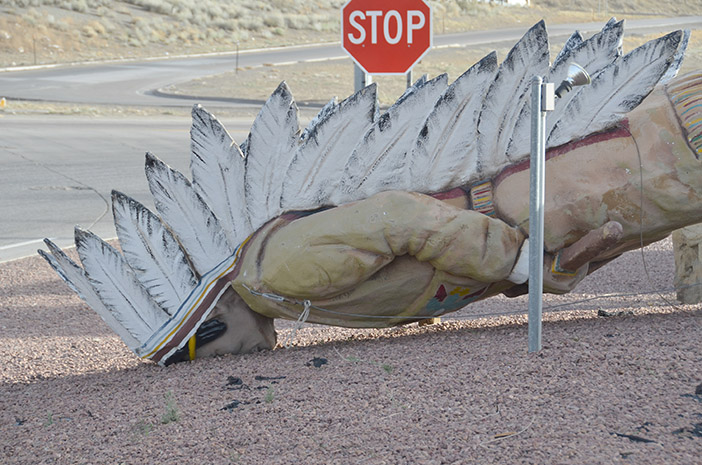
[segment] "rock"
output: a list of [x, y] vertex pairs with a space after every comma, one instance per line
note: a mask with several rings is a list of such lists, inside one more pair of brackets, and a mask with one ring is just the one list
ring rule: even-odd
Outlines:
[[321, 357], [315, 357], [308, 362], [307, 361], [305, 365], [309, 367], [312, 366], [318, 368], [328, 363], [328, 359]]
[[429, 318], [417, 321], [419, 326], [424, 326], [438, 324], [442, 321], [440, 317], [432, 317], [434, 318]]
[[672, 233], [675, 261], [675, 272], [674, 285], [677, 290], [677, 299], [682, 303], [687, 304], [702, 303], [702, 249], [699, 247], [702, 242], [702, 223], [677, 230]]

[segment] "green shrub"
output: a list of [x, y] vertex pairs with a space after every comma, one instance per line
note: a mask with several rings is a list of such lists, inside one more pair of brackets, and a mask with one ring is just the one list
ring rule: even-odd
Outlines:
[[250, 17], [240, 20], [239, 25], [243, 28], [247, 30], [257, 32], [263, 29], [264, 25], [261, 19], [256, 17]]
[[265, 16], [263, 20], [263, 24], [268, 27], [274, 27], [274, 28], [283, 26], [285, 22], [283, 16], [280, 14], [271, 14]]

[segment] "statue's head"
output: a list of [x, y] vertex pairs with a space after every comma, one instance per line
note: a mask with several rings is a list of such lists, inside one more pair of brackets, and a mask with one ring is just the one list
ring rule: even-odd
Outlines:
[[250, 353], [274, 348], [277, 340], [273, 319], [264, 316], [252, 311], [239, 295], [229, 286], [219, 299], [207, 320], [199, 327], [194, 337], [195, 351], [191, 353], [189, 345], [185, 345], [166, 360], [166, 365], [195, 358], [207, 357], [228, 354]]

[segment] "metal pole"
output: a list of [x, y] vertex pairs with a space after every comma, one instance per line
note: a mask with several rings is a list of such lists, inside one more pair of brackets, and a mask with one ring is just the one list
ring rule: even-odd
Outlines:
[[413, 82], [413, 70], [411, 67], [408, 72], [406, 74], [406, 88], [410, 88], [412, 86]]
[[237, 41], [236, 44], [236, 59], [235, 74], [238, 74], [239, 66], [239, 41]]
[[543, 242], [544, 222], [545, 154], [545, 122], [546, 112], [542, 110], [542, 79], [539, 75], [532, 78], [531, 101], [531, 144], [530, 167], [530, 204], [529, 237], [529, 285], [528, 342], [530, 352], [537, 352], [541, 350], [542, 344], [542, 306], [543, 284]]
[[354, 91], [357, 92], [361, 90], [367, 86], [367, 85], [371, 84], [372, 80], [371, 76], [362, 69], [358, 64], [354, 62]]

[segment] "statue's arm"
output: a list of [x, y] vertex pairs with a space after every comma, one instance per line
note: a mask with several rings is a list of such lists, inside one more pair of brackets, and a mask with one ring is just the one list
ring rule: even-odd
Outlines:
[[256, 274], [260, 287], [284, 296], [315, 299], [338, 294], [363, 282], [400, 255], [409, 255], [421, 262], [428, 262], [437, 270], [487, 283], [510, 279], [524, 241], [524, 236], [519, 230], [498, 219], [491, 218], [480, 213], [455, 207], [429, 196], [404, 192], [385, 192], [364, 200], [316, 213], [296, 220], [270, 233], [255, 252], [256, 260], [247, 259], [248, 265], [256, 267], [256, 273], [246, 270], [250, 277]]

